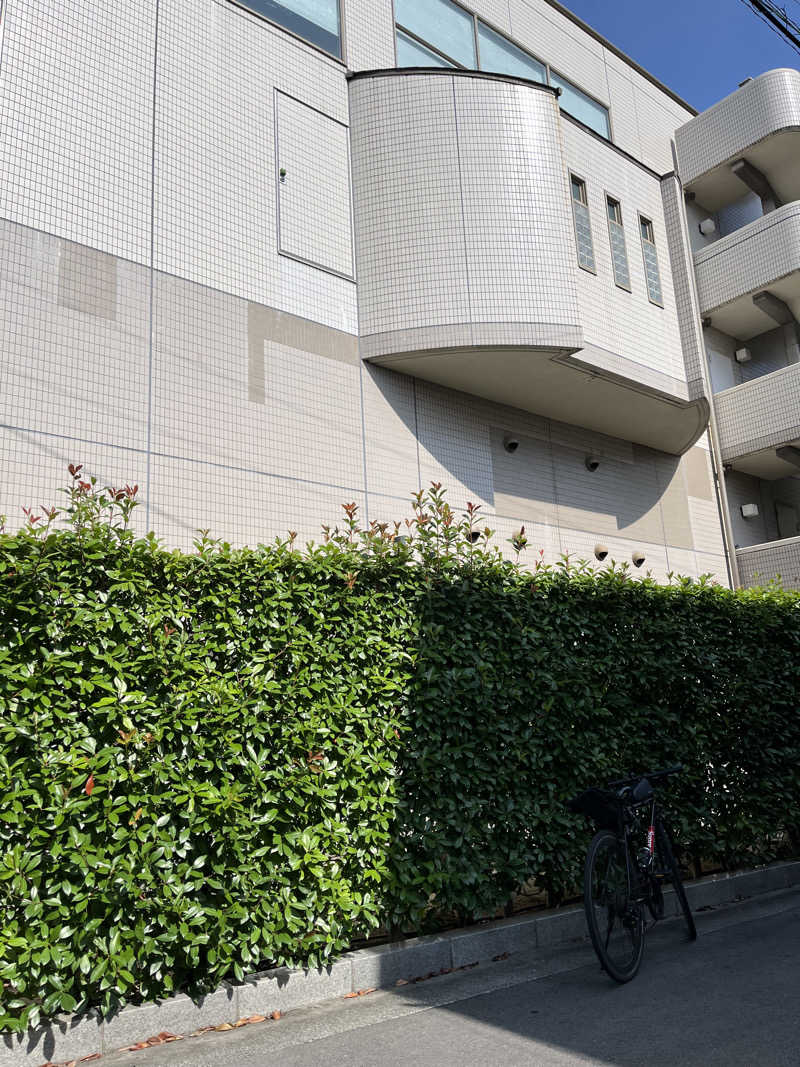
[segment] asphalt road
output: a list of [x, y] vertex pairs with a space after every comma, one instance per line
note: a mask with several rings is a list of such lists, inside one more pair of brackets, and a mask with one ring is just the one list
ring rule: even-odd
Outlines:
[[119, 1053], [103, 1058], [104, 1067], [372, 1067], [455, 1065], [462, 1067], [609, 1065], [637, 1067], [800, 1067], [800, 894], [792, 891], [697, 914], [698, 942], [686, 943], [679, 923], [661, 924], [648, 938], [642, 970], [633, 982], [619, 987], [602, 974], [590, 949], [581, 946], [527, 959], [513, 955], [507, 960], [413, 985], [291, 1013], [279, 1021], [255, 1024], [227, 1033], [212, 1034], [134, 1053]]

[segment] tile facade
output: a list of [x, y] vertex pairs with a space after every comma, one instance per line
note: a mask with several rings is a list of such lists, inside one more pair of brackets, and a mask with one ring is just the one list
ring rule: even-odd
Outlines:
[[[727, 575], [708, 441], [677, 456], [387, 369], [369, 362], [392, 344], [538, 348], [575, 353], [586, 373], [683, 404], [703, 397], [702, 347], [681, 189], [674, 177], [671, 140], [693, 113], [612, 48], [547, 0], [470, 0], [464, 5], [611, 109], [612, 145], [560, 112], [551, 91], [509, 80], [439, 76], [348, 81], [347, 73], [395, 66], [392, 0], [343, 0], [343, 63], [228, 0], [135, 0], [121, 6], [93, 0], [12, 0], [4, 5], [0, 65], [0, 352], [0, 510], [15, 527], [21, 506], [54, 502], [71, 461], [104, 482], [141, 486], [136, 530], [152, 529], [167, 544], [189, 548], [200, 527], [237, 544], [256, 544], [295, 529], [300, 540], [319, 537], [321, 523], [336, 523], [343, 501], [354, 501], [365, 520], [407, 517], [411, 491], [442, 481], [455, 508], [477, 502], [501, 545], [524, 522], [534, 552], [553, 562], [563, 553], [592, 560], [600, 540], [618, 561], [642, 551], [647, 572]], [[595, 272], [577, 264], [568, 171], [586, 181]], [[614, 285], [605, 196], [621, 203], [632, 291]], [[664, 307], [648, 300], [639, 216], [652, 222]], [[782, 399], [772, 394], [743, 415], [759, 432]], [[774, 77], [768, 91], [791, 110], [792, 77]], [[726, 250], [719, 242], [700, 252], [710, 263]], [[760, 219], [731, 237], [762, 233]], [[600, 457], [597, 471], [586, 470], [586, 455]], [[797, 233], [782, 240], [791, 256]]]

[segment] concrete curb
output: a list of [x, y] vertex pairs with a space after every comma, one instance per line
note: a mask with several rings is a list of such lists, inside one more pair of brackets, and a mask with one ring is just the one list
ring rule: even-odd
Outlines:
[[[304, 1007], [365, 989], [393, 987], [399, 979], [409, 980], [489, 960], [506, 953], [527, 953], [587, 938], [583, 908], [576, 906], [480, 924], [474, 927], [350, 952], [326, 969], [311, 971], [282, 968], [248, 976], [241, 985], [225, 985], [196, 1002], [181, 994], [161, 1002], [126, 1008], [115, 1016], [103, 1019], [96, 1013], [61, 1018], [22, 1035], [4, 1035], [0, 1047], [0, 1067], [38, 1067], [48, 1060], [66, 1061], [97, 1053], [108, 1053], [163, 1031], [184, 1035], [205, 1026], [215, 1026], [255, 1014], [267, 1015]], [[713, 876], [685, 885], [692, 910], [733, 902], [741, 899], [800, 885], [800, 862], [777, 864], [751, 871]], [[677, 915], [680, 910], [673, 891], [666, 894], [667, 915]]]

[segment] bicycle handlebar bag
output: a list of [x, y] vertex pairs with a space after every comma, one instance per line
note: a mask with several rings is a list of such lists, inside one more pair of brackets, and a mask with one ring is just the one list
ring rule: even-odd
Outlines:
[[570, 811], [585, 815], [595, 823], [599, 828], [616, 831], [619, 827], [620, 817], [620, 804], [612, 794], [596, 788], [590, 788], [567, 802], [567, 806]]

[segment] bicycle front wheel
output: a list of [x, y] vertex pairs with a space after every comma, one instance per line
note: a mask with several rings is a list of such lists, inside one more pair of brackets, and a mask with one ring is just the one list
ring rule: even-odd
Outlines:
[[599, 831], [591, 841], [586, 861], [584, 884], [584, 903], [591, 941], [602, 967], [611, 978], [621, 983], [631, 980], [637, 973], [641, 963], [644, 946], [644, 917], [640, 903], [633, 899], [630, 892], [624, 842], [610, 831]]

